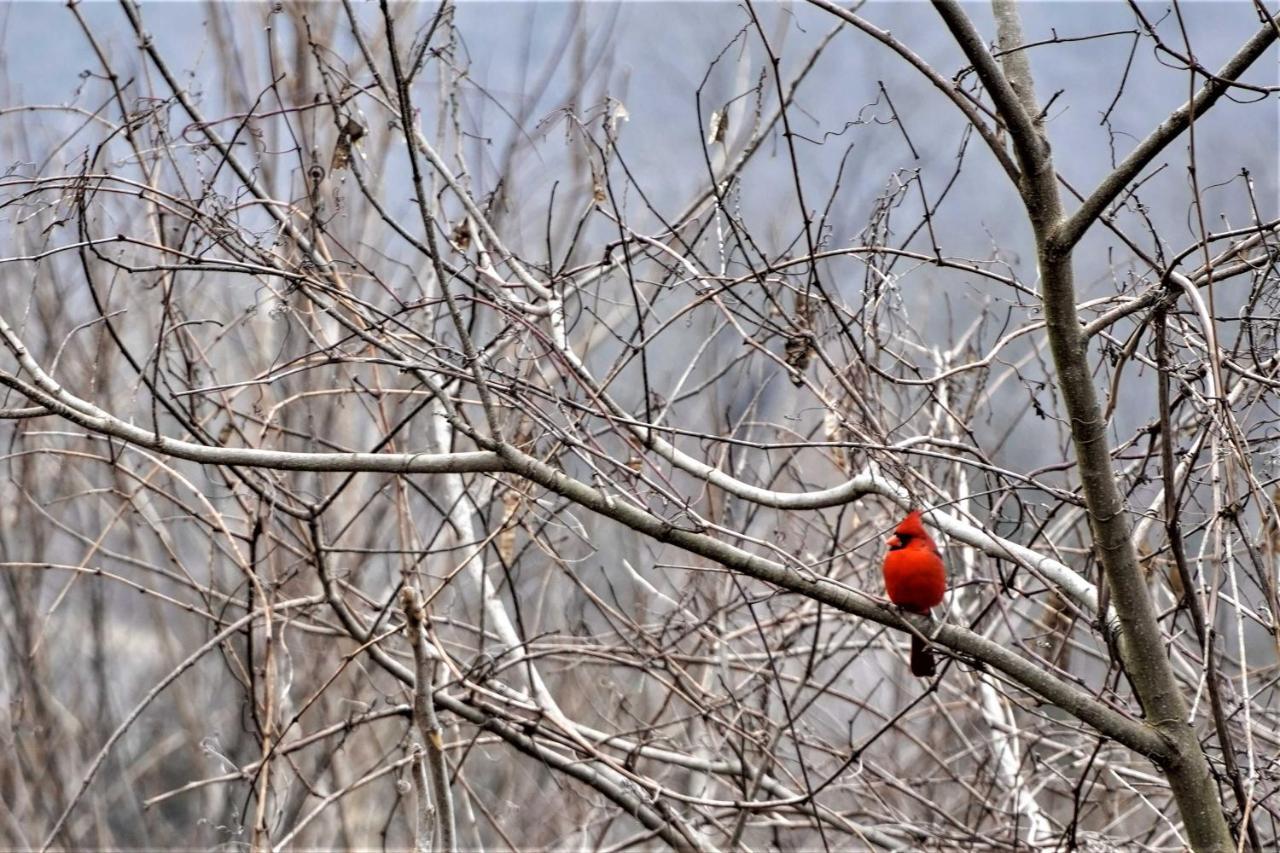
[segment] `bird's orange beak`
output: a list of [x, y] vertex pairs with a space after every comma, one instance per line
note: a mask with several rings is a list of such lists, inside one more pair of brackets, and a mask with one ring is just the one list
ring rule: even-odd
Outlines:
[[893, 535], [887, 540], [886, 545], [891, 549], [901, 547], [902, 544], [901, 541], [897, 535]]

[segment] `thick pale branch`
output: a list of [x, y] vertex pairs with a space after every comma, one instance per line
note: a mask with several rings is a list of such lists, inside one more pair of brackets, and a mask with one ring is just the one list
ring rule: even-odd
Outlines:
[[[810, 580], [796, 571], [703, 535], [680, 530], [645, 511], [614, 500], [529, 457], [511, 450], [436, 455], [292, 453], [209, 447], [158, 436], [103, 413], [87, 414], [1, 372], [0, 382], [26, 394], [58, 414], [86, 428], [174, 456], [210, 464], [254, 465], [275, 469], [321, 471], [367, 471], [393, 473], [430, 473], [517, 470], [539, 483], [617, 521], [752, 576], [882, 624], [906, 630], [906, 623], [895, 613], [863, 595], [824, 579]], [[1103, 730], [1120, 742], [1145, 743], [1142, 752], [1157, 753], [1159, 740], [1142, 740], [1145, 728], [1108, 709], [1088, 695], [1054, 679], [1035, 664], [1025, 661], [1003, 647], [965, 630], [944, 625], [936, 641], [991, 664], [1030, 689], [1076, 715], [1090, 714], [1107, 723]], [[992, 552], [996, 556], [1026, 563], [1059, 582], [1079, 604], [1097, 609], [1096, 591], [1068, 568], [1025, 547], [998, 538], [939, 514], [933, 522], [957, 539]], [[870, 476], [863, 481], [869, 491], [895, 492], [887, 482]]]
[[4, 372], [0, 372], [0, 383], [22, 393], [48, 410], [95, 433], [110, 436], [171, 456], [203, 464], [255, 467], [276, 470], [324, 472], [361, 472], [411, 474], [498, 472], [506, 469], [499, 455], [486, 451], [432, 454], [396, 453], [309, 453], [209, 446], [163, 436], [122, 421], [103, 411], [87, 413]]
[[[264, 469], [321, 472], [358, 472], [404, 474], [495, 473], [511, 470], [510, 463], [499, 454], [490, 450], [448, 453], [320, 453], [217, 447], [170, 438], [125, 422], [82, 401], [59, 388], [51, 393], [0, 371], [0, 382], [42, 405], [46, 414], [56, 414], [97, 434], [109, 436], [174, 457], [202, 464], [255, 467]], [[752, 503], [796, 509], [814, 509], [850, 503], [869, 493], [888, 497], [905, 509], [912, 501], [902, 488], [876, 474], [869, 472], [830, 489], [804, 493], [774, 492], [753, 487], [682, 454], [661, 454], [672, 462], [684, 462], [679, 466]], [[1031, 569], [1055, 583], [1075, 603], [1092, 616], [1098, 610], [1096, 587], [1064, 563], [953, 517], [938, 513], [930, 515], [930, 522], [949, 536], [994, 558], [1008, 560]], [[661, 441], [661, 450], [674, 450]]]

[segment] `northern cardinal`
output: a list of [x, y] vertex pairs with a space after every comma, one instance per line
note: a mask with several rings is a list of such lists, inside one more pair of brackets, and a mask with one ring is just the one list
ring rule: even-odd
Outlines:
[[[923, 525], [920, 512], [913, 509], [897, 527], [893, 535], [887, 542], [889, 549], [884, 561], [883, 569], [886, 591], [890, 600], [906, 611], [924, 615], [933, 607], [941, 603], [946, 589], [946, 571], [937, 547]], [[913, 633], [910, 664], [913, 675], [920, 677], [932, 677], [936, 672], [933, 656], [922, 639]]]

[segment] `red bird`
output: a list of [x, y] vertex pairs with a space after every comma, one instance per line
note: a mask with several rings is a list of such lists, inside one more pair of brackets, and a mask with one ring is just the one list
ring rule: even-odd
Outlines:
[[[922, 524], [920, 511], [913, 509], [897, 527], [893, 535], [887, 542], [889, 549], [884, 561], [883, 569], [886, 591], [890, 600], [906, 611], [924, 615], [933, 607], [941, 603], [946, 589], [946, 572], [938, 548]], [[922, 639], [913, 633], [910, 663], [913, 676], [930, 677], [936, 674], [933, 656]]]

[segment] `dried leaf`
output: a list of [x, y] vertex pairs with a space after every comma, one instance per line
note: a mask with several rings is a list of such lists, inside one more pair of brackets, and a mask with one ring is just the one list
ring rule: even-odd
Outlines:
[[807, 289], [797, 291], [795, 297], [795, 312], [797, 324], [804, 328], [811, 328], [813, 317], [813, 302], [809, 297]]
[[708, 136], [706, 142], [708, 146], [718, 143], [723, 143], [727, 134], [728, 126], [728, 122], [727, 111], [717, 110], [712, 113], [709, 120]]
[[465, 252], [468, 250], [471, 244], [471, 231], [468, 220], [464, 218], [457, 223], [453, 229], [451, 235], [451, 241], [457, 246], [460, 251]]
[[614, 101], [614, 105], [609, 116], [609, 125], [610, 135], [615, 134], [619, 123], [629, 121], [630, 115], [624, 104], [620, 101]]
[[811, 349], [809, 337], [805, 335], [796, 335], [789, 338], [785, 346], [785, 363], [792, 368], [791, 381], [798, 387], [804, 383], [803, 373], [809, 364], [811, 355]]
[[365, 128], [353, 118], [349, 118], [341, 130], [332, 156], [330, 170], [331, 172], [349, 168], [353, 144], [365, 135]]
[[510, 565], [514, 558], [517, 526], [516, 517], [521, 505], [521, 494], [516, 488], [508, 488], [503, 495], [503, 525], [496, 541], [496, 546], [500, 557], [504, 564]]
[[824, 436], [826, 441], [833, 444], [832, 451], [832, 457], [839, 468], [843, 471], [848, 471], [848, 458], [844, 447], [836, 443], [843, 441], [843, 431], [839, 418], [833, 410], [827, 410], [823, 418]]

